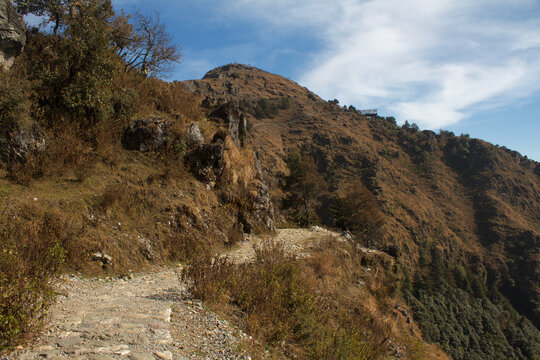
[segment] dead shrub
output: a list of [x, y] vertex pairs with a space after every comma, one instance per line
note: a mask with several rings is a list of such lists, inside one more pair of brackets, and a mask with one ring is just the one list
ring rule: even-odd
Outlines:
[[191, 280], [192, 284], [190, 288], [191, 293], [196, 297], [212, 303], [228, 301], [229, 295], [228, 289], [231, 285], [232, 278], [231, 273], [236, 270], [234, 264], [225, 257], [212, 256], [208, 254], [207, 255], [196, 258], [191, 262], [187, 272], [184, 273], [184, 276]]
[[194, 121], [202, 120], [203, 114], [200, 108], [200, 104], [199, 99], [189, 92], [180, 84], [175, 82], [169, 83], [158, 79], [152, 78], [145, 79], [133, 74], [122, 74], [117, 80], [120, 86], [130, 89], [138, 89], [132, 102], [133, 106], [133, 114], [140, 116], [146, 116], [158, 113], [165, 114], [176, 120], [184, 124], [187, 120]]
[[200, 233], [196, 233], [193, 231], [173, 231], [172, 233], [167, 235], [162, 243], [164, 250], [164, 254], [167, 259], [178, 261], [181, 260], [195, 259], [210, 253], [211, 249], [216, 246], [217, 242], [209, 236], [206, 236], [204, 241], [201, 241]]

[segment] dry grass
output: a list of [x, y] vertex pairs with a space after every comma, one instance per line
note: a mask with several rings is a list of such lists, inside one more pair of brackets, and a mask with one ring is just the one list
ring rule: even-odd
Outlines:
[[199, 121], [203, 119], [203, 114], [200, 108], [200, 100], [187, 91], [182, 85], [176, 82], [169, 83], [161, 80], [152, 78], [146, 79], [137, 74], [129, 73], [121, 73], [115, 80], [117, 88], [126, 89], [135, 89], [135, 95], [130, 102], [131, 106], [131, 113], [136, 117], [142, 117], [160, 114], [168, 116], [183, 123], [190, 122]]
[[349, 284], [351, 270], [341, 266], [343, 254], [321, 253], [304, 262], [285, 252], [283, 246], [269, 241], [256, 250], [256, 262], [237, 265], [225, 258], [208, 256], [197, 259], [191, 263], [184, 276], [192, 280], [191, 292], [196, 296], [236, 319], [239, 325], [250, 334], [264, 343], [274, 346], [287, 357], [337, 359], [375, 359], [383, 354], [390, 331], [386, 325], [378, 322], [349, 291], [343, 292], [345, 284]]
[[283, 246], [267, 239], [256, 251], [256, 259], [254, 263], [235, 264], [223, 257], [205, 256], [194, 260], [183, 275], [192, 281], [191, 288], [193, 295], [204, 300], [212, 309], [226, 315], [252, 336], [263, 346], [271, 346], [272, 351], [284, 358], [313, 359], [372, 359], [383, 358], [391, 351], [399, 351], [403, 359], [446, 359], [445, 355], [435, 347], [424, 342], [416, 325], [405, 317], [399, 309], [406, 308], [399, 296], [400, 274], [395, 272], [393, 260], [387, 255], [379, 252], [365, 253], [355, 248], [354, 244], [338, 242], [331, 236], [312, 243], [310, 256], [299, 259], [284, 250]]

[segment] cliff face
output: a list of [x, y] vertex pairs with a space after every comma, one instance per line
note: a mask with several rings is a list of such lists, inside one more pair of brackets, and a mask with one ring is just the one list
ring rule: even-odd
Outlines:
[[[386, 218], [385, 236], [375, 245], [381, 248], [394, 244], [400, 249], [400, 259], [411, 274], [418, 272], [418, 263], [424, 261], [422, 253], [428, 246], [441, 254], [446, 268], [460, 267], [480, 281], [484, 288], [499, 291], [523, 314], [538, 327], [540, 323], [540, 287], [538, 283], [540, 272], [540, 165], [516, 152], [475, 139], [446, 132], [419, 131], [415, 126], [397, 126], [394, 119], [374, 116], [363, 116], [353, 108], [346, 109], [333, 102], [327, 102], [292, 81], [249, 66], [234, 64], [209, 71], [203, 79], [183, 82], [186, 88], [203, 97], [235, 101], [248, 116], [249, 142], [257, 152], [273, 191], [279, 192], [278, 175], [288, 172], [283, 158], [288, 152], [298, 151], [311, 155], [333, 192], [359, 180], [375, 195]], [[331, 218], [321, 210], [322, 220], [328, 225], [333, 225]]]
[[26, 28], [22, 16], [18, 15], [13, 5], [11, 0], [0, 0], [0, 65], [7, 69], [12, 65], [15, 58], [17, 56], [22, 52], [26, 39]]

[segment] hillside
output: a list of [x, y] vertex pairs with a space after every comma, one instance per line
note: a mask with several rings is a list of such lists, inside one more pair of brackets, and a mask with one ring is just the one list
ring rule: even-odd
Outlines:
[[[232, 64], [215, 69], [206, 74], [203, 79], [183, 82], [186, 88], [199, 96], [223, 100], [233, 100], [248, 117], [250, 131], [248, 141], [258, 154], [274, 195], [280, 197], [279, 177], [288, 172], [284, 157], [293, 150], [307, 154], [316, 162], [319, 171], [330, 185], [330, 193], [336, 193], [359, 180], [375, 195], [386, 220], [385, 233], [373, 245], [381, 249], [397, 244], [399, 249], [398, 260], [404, 265], [411, 277], [419, 276], [423, 268], [428, 277], [434, 272], [433, 266], [441, 266], [450, 273], [459, 272], [468, 279], [468, 293], [481, 299], [488, 292], [500, 293], [513, 307], [538, 327], [540, 323], [539, 251], [540, 239], [540, 165], [516, 152], [464, 135], [457, 136], [448, 132], [420, 131], [413, 123], [399, 127], [393, 118], [361, 116], [354, 108], [342, 108], [335, 102], [327, 102], [292, 81], [249, 66]], [[322, 222], [329, 226], [335, 225], [324, 205], [318, 209]], [[456, 275], [447, 281], [456, 288]], [[415, 289], [428, 279], [416, 280]], [[434, 258], [440, 258], [441, 264], [435, 264]], [[431, 339], [441, 339], [434, 333]]]
[[[0, 72], [0, 291], [0, 351], [11, 351], [18, 344], [32, 343], [57, 295], [56, 277], [69, 272], [98, 282], [100, 278], [184, 263], [186, 269], [179, 280], [188, 297], [196, 297], [254, 338], [250, 352], [255, 358], [402, 359], [514, 359], [539, 358], [539, 315], [540, 165], [515, 152], [463, 135], [422, 131], [414, 124], [397, 125], [395, 119], [361, 115], [356, 109], [339, 107], [337, 100], [327, 102], [290, 80], [246, 65], [232, 64], [209, 71], [202, 80], [169, 83], [147, 76], [143, 69], [130, 69], [118, 54], [114, 14], [110, 2], [89, 1], [80, 4], [88, 11], [69, 18], [57, 36], [29, 30], [22, 54]], [[53, 353], [69, 356], [74, 345], [55, 345]], [[181, 353], [180, 348], [149, 347], [134, 350], [168, 351]], [[74, 288], [84, 289], [92, 280], [76, 280]], [[83, 308], [71, 301], [76, 318]], [[153, 283], [148, 291], [163, 289], [163, 284]], [[119, 316], [113, 328], [129, 321]], [[174, 278], [173, 271], [165, 271], [167, 282]], [[137, 277], [127, 288], [139, 285]]]

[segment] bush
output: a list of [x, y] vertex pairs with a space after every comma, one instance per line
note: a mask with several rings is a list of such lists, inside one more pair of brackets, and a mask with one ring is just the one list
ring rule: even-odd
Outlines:
[[415, 320], [420, 326], [427, 341], [440, 344], [445, 351], [455, 359], [479, 360], [484, 359], [535, 359], [540, 357], [540, 334], [531, 322], [517, 313], [501, 296], [496, 290], [490, 292], [481, 279], [460, 265], [444, 261], [442, 251], [432, 243], [424, 243], [421, 248], [419, 266], [414, 277], [414, 282], [404, 289], [404, 297], [413, 312]]
[[61, 28], [60, 36], [48, 36], [43, 34], [30, 32], [23, 58], [27, 64], [29, 78], [40, 84], [36, 86], [37, 98], [41, 105], [45, 122], [50, 126], [65, 120], [73, 121], [86, 128], [108, 117], [113, 111], [113, 92], [111, 79], [121, 66], [120, 60], [116, 56], [111, 43], [112, 30], [109, 23], [114, 14], [110, 0], [85, 0], [77, 3], [76, 9], [65, 9], [66, 12], [72, 11], [75, 15], [68, 17]]
[[48, 306], [53, 302], [55, 294], [51, 285], [51, 280], [58, 272], [63, 262], [64, 252], [57, 237], [46, 219], [39, 222], [35, 221], [24, 223], [4, 214], [0, 220], [0, 351], [8, 349], [19, 341], [32, 330], [36, 329], [41, 323], [46, 313]]
[[75, 180], [81, 181], [90, 176], [95, 161], [94, 157], [90, 154], [90, 145], [84, 142], [73, 127], [65, 125], [65, 127], [56, 131], [48, 140], [47, 146], [45, 150], [31, 155], [22, 163], [11, 163], [8, 168], [10, 179], [20, 184], [29, 185], [32, 180], [47, 176], [58, 176], [71, 174], [75, 176]]

